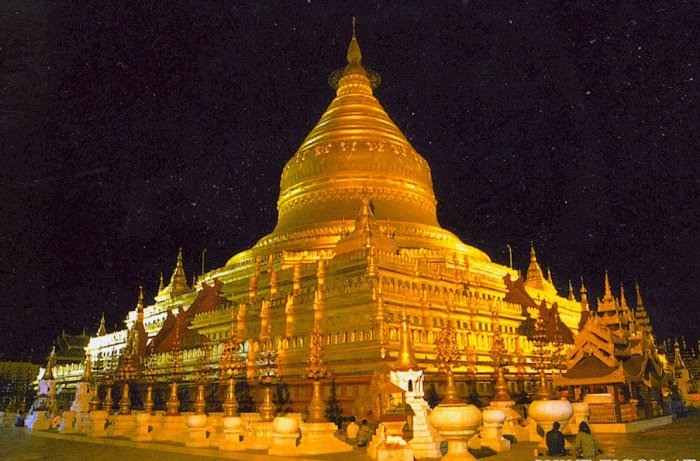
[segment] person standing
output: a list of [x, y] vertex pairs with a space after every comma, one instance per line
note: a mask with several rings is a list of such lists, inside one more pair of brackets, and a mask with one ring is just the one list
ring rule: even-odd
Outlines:
[[579, 431], [575, 440], [575, 450], [577, 454], [586, 457], [591, 457], [603, 452], [602, 451], [595, 438], [591, 433], [590, 428], [586, 422], [580, 422]]

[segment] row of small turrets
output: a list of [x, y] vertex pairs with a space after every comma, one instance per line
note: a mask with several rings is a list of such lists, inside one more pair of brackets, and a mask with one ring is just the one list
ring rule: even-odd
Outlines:
[[677, 370], [687, 368], [691, 376], [695, 379], [700, 379], [700, 339], [695, 346], [691, 343], [689, 347], [684, 336], [680, 338], [666, 339], [663, 344], [662, 349], [665, 353], [670, 365]]
[[[158, 291], [154, 298], [156, 302], [160, 302], [168, 300], [181, 295], [190, 293], [194, 290], [195, 281], [193, 278], [192, 286], [188, 285], [184, 268], [183, 259], [183, 252], [181, 247], [177, 255], [176, 265], [174, 269], [168, 285], [164, 285], [163, 273], [161, 273]], [[139, 299], [137, 303], [137, 316], [141, 319], [136, 322], [143, 324], [143, 290], [141, 286], [139, 289]], [[96, 335], [101, 336], [107, 334], [105, 319], [103, 312]]]
[[[625, 331], [630, 332], [640, 331], [650, 334], [652, 333], [650, 321], [642, 300], [639, 284], [635, 282], [636, 296], [636, 307], [633, 309], [628, 306], [625, 295], [624, 286], [620, 285], [620, 298], [613, 297], [608, 272], [605, 271], [604, 294], [602, 299], [598, 299], [596, 314], [601, 323], [615, 332]], [[556, 293], [550, 269], [548, 269], [546, 279], [537, 259], [534, 246], [531, 242], [530, 262], [527, 272], [526, 286], [539, 289], [548, 292]], [[589, 308], [586, 288], [582, 278], [580, 292], [580, 302], [587, 317]], [[576, 300], [572, 284], [569, 279], [567, 297], [571, 302]]]
[[628, 306], [625, 294], [624, 287], [620, 285], [620, 298], [613, 297], [607, 270], [605, 276], [605, 281], [604, 294], [602, 299], [598, 299], [597, 311], [596, 311], [599, 322], [620, 335], [625, 332], [630, 333], [634, 333], [638, 331], [652, 335], [651, 325], [643, 303], [638, 283], [635, 283], [636, 295], [636, 307], [633, 309]]

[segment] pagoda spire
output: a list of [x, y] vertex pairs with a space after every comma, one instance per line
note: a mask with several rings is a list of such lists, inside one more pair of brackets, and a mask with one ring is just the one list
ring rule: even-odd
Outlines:
[[143, 322], [144, 316], [144, 303], [143, 286], [139, 286], [139, 292], [137, 306], [137, 321], [141, 323]]
[[588, 306], [587, 295], [587, 290], [585, 286], [583, 276], [581, 276], [581, 287], [579, 292], [581, 296], [581, 303], [585, 305], [586, 307]]
[[536, 252], [534, 246], [534, 244], [531, 240], [530, 259], [530, 263], [528, 267], [526, 278], [526, 285], [531, 287], [540, 289], [544, 290], [546, 287], [544, 282], [545, 280], [543, 272], [537, 260]]
[[355, 24], [355, 18], [353, 18], [352, 36], [346, 53], [347, 65], [343, 68], [333, 73], [329, 78], [330, 85], [338, 90], [337, 95], [352, 93], [371, 95], [372, 89], [377, 87], [381, 80], [380, 76], [375, 72], [365, 68], [362, 64], [362, 52], [356, 35]]
[[55, 345], [54, 345], [47, 360], [46, 370], [43, 377], [43, 380], [52, 380], [54, 379], [53, 374], [53, 367], [55, 363]]
[[621, 309], [625, 310], [629, 309], [627, 303], [623, 284], [621, 282], [620, 287], [620, 305]]
[[604, 300], [612, 299], [612, 295], [611, 288], [609, 280], [609, 276], [607, 268], [605, 271], [604, 284]]
[[164, 281], [163, 272], [161, 272], [160, 275], [159, 285], [158, 292], [160, 292], [165, 288]]
[[401, 318], [400, 343], [400, 347], [396, 363], [395, 368], [404, 370], [413, 369], [417, 371], [418, 367], [413, 348], [411, 334], [408, 324], [407, 316], [405, 310], [403, 310]]
[[92, 373], [91, 368], [92, 364], [91, 355], [90, 353], [86, 353], [85, 365], [85, 369], [81, 381], [86, 382], [90, 382], [92, 378]]
[[102, 314], [99, 326], [97, 332], [97, 336], [102, 336], [106, 334], [105, 318], [104, 313], [103, 311]]
[[176, 264], [176, 268], [175, 270], [176, 272], [180, 272], [184, 274], [183, 261], [183, 251], [182, 247], [180, 247], [178, 253]]
[[187, 282], [186, 273], [185, 275], [183, 260], [183, 250], [181, 246], [179, 249], [175, 268], [171, 277], [170, 283], [166, 289], [167, 289], [173, 297], [184, 293], [189, 293], [191, 290]]
[[568, 296], [567, 298], [572, 301], [576, 300], [575, 299], [574, 292], [571, 280], [569, 278], [568, 283]]
[[639, 308], [643, 308], [643, 301], [641, 296], [640, 287], [637, 281], [635, 281], [636, 301], [636, 306], [639, 310]]
[[362, 55], [360, 47], [356, 37], [356, 21], [354, 15], [352, 18], [352, 37], [348, 49], [347, 54], [347, 58], [348, 64], [361, 65]]
[[681, 351], [678, 340], [679, 339], [675, 338], [674, 343], [674, 366], [678, 368], [685, 368], [685, 365], [682, 356]]
[[549, 267], [547, 270], [547, 281], [552, 285], [554, 285], [553, 282], [551, 270]]

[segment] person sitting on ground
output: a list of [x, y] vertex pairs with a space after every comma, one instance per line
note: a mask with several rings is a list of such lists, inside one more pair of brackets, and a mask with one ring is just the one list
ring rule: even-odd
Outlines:
[[14, 420], [14, 426], [17, 427], [24, 427], [25, 421], [24, 411], [20, 411], [16, 416]]
[[373, 435], [372, 430], [368, 423], [367, 419], [363, 419], [357, 436], [357, 443], [359, 447], [363, 447], [367, 445]]
[[603, 452], [602, 451], [595, 438], [591, 433], [589, 425], [585, 422], [580, 422], [579, 431], [576, 437], [574, 445], [575, 453], [584, 457], [591, 457]]
[[548, 450], [548, 454], [552, 456], [556, 456], [567, 455], [564, 447], [565, 443], [564, 435], [559, 431], [560, 423], [554, 421], [552, 430], [546, 433], [546, 443]]
[[350, 421], [347, 426], [346, 429], [347, 442], [353, 445], [357, 443], [357, 438], [360, 427], [356, 422], [355, 423], [356, 419], [353, 415], [351, 418], [350, 416]]

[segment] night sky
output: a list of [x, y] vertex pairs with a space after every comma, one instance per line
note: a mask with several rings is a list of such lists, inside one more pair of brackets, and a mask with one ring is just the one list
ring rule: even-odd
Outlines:
[[206, 248], [206, 270], [218, 267], [274, 229], [280, 172], [335, 95], [326, 80], [331, 72], [344, 66], [354, 13], [365, 65], [383, 76], [376, 94], [388, 113], [431, 166], [440, 224], [503, 264], [508, 264], [507, 242], [513, 247], [514, 266], [525, 271], [532, 239], [543, 269], [550, 267], [561, 295], [571, 278], [577, 291], [583, 275], [591, 299], [602, 296], [604, 270], [608, 268], [616, 296], [622, 281], [630, 304], [634, 305], [634, 282], [638, 279], [658, 339], [679, 335], [697, 339], [700, 259], [698, 182], [700, 27], [697, 2], [551, 2], [446, 2], [444, 7], [395, 6], [391, 1], [362, 6], [312, 0], [293, 2], [219, 2], [205, 6], [199, 2], [137, 2], [126, 8], [111, 2], [2, 2], [0, 9], [0, 255], [1, 261], [0, 360], [31, 359], [42, 362], [59, 331], [95, 333], [103, 310], [110, 332], [136, 304], [139, 283], [152, 300], [161, 270], [169, 278], [181, 245], [188, 277], [201, 270], [201, 253]]

